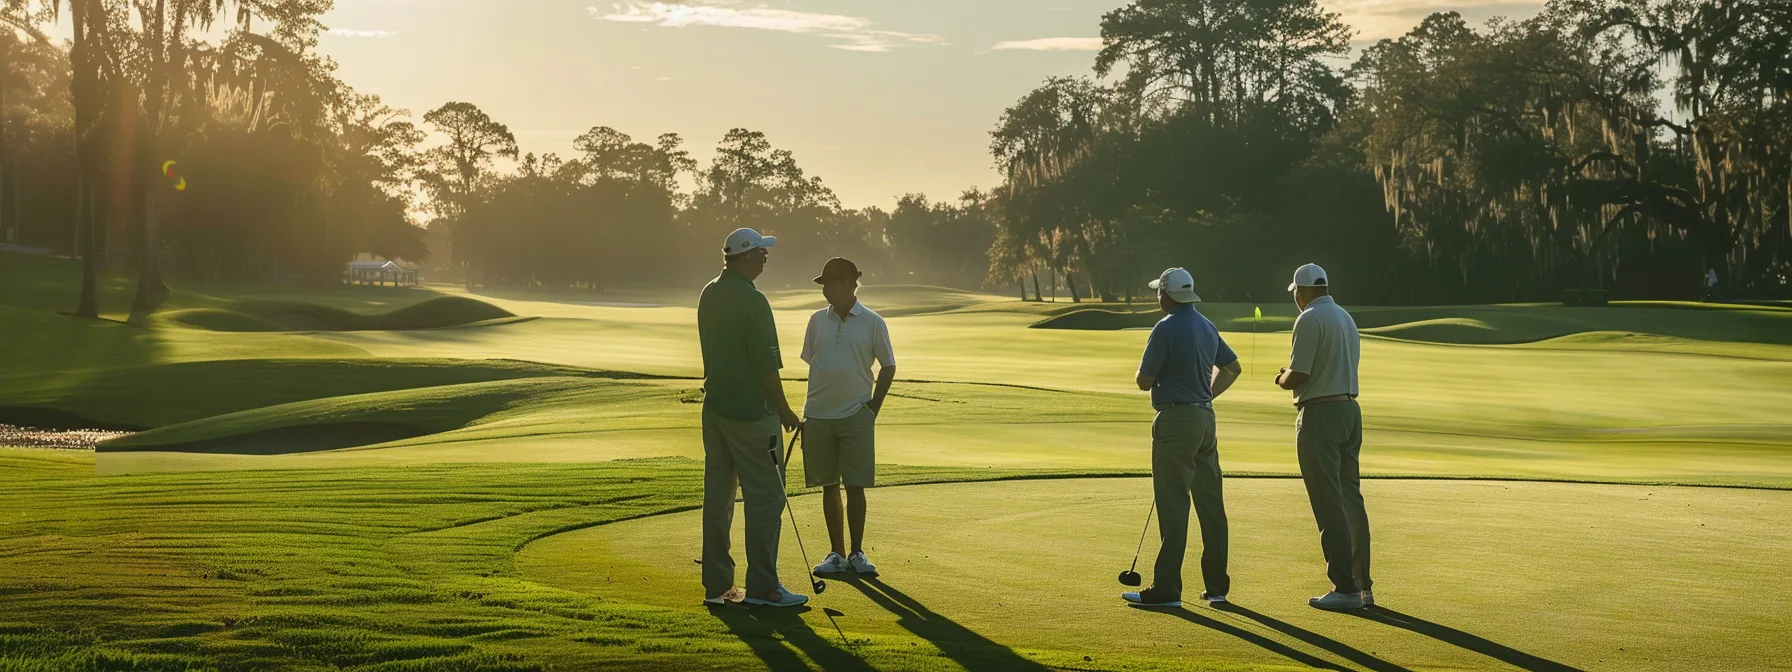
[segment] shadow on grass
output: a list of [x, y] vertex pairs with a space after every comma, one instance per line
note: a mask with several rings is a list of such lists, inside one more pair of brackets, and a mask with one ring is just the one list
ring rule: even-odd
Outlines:
[[1215, 609], [1245, 617], [1264, 626], [1310, 645], [1332, 653], [1363, 667], [1378, 672], [1411, 672], [1408, 669], [1327, 637], [1232, 603], [1214, 604]]
[[[735, 604], [709, 608], [710, 613], [722, 621], [732, 634], [748, 645], [753, 652], [770, 670], [809, 670], [816, 666], [826, 670], [874, 670], [872, 666], [850, 651], [840, 648], [841, 643], [815, 632], [801, 617], [812, 609], [806, 606], [792, 608], [754, 607]], [[801, 652], [814, 662], [813, 666], [796, 652]]]
[[1254, 632], [1188, 610], [1184, 608], [1135, 607], [1142, 611], [1165, 614], [1211, 629], [1220, 633], [1234, 637], [1278, 655], [1286, 657], [1298, 663], [1312, 668], [1347, 672], [1351, 669], [1299, 650]]
[[877, 579], [852, 576], [836, 580], [854, 587], [879, 606], [897, 617], [897, 624], [916, 636], [929, 641], [946, 656], [970, 672], [1008, 670], [1045, 672], [1048, 668], [1017, 653], [933, 611], [906, 594]]
[[1379, 606], [1360, 611], [1344, 612], [1359, 617], [1403, 629], [1499, 660], [1516, 667], [1534, 672], [1580, 672], [1579, 668], [1575, 668], [1511, 648], [1472, 634]]

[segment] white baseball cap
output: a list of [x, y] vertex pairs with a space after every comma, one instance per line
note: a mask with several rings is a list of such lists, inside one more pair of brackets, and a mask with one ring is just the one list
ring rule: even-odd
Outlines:
[[1300, 267], [1295, 271], [1292, 282], [1288, 287], [1288, 291], [1292, 292], [1298, 287], [1329, 287], [1329, 281], [1325, 270], [1318, 265], [1309, 263]]
[[730, 233], [725, 242], [724, 255], [733, 256], [756, 249], [776, 247], [776, 236], [763, 236], [753, 229], [747, 228], [741, 228]]
[[1152, 281], [1148, 285], [1150, 289], [1163, 291], [1179, 303], [1191, 303], [1203, 301], [1193, 289], [1193, 282], [1192, 275], [1183, 268], [1171, 268], [1164, 271], [1159, 279]]

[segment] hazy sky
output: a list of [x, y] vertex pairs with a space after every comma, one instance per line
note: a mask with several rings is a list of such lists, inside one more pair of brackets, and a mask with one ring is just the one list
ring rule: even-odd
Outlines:
[[[764, 131], [776, 147], [792, 150], [808, 173], [821, 176], [849, 207], [891, 206], [901, 193], [919, 191], [937, 199], [998, 182], [987, 151], [988, 135], [1002, 110], [1049, 76], [1088, 74], [1098, 42], [1100, 16], [1127, 3], [1122, 0], [687, 0], [680, 2], [634, 2], [622, 0], [337, 0], [320, 48], [338, 61], [343, 79], [417, 115], [453, 99], [473, 102], [513, 129], [524, 152], [572, 154], [571, 140], [593, 126], [611, 126], [640, 140], [675, 131], [705, 163], [718, 140], [733, 126]], [[1358, 30], [1360, 41], [1399, 35], [1432, 11], [1456, 10], [1475, 23], [1493, 15], [1520, 17], [1535, 13], [1541, 0], [1320, 0]]]

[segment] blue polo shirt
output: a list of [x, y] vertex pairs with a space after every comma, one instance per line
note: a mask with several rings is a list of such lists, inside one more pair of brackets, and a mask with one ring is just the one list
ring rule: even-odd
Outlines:
[[1211, 403], [1211, 382], [1214, 367], [1232, 364], [1239, 359], [1223, 340], [1216, 327], [1190, 304], [1183, 304], [1176, 307], [1152, 328], [1139, 371], [1156, 379], [1150, 394], [1153, 406], [1160, 408], [1168, 404]]

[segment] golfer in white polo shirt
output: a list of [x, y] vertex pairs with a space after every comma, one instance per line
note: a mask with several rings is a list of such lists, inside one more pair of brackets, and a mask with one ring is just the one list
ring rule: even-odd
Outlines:
[[[875, 422], [894, 378], [896, 364], [885, 319], [858, 302], [855, 294], [861, 274], [854, 263], [841, 257], [829, 260], [815, 282], [821, 285], [829, 306], [813, 314], [806, 329], [801, 359], [810, 365], [803, 440], [806, 480], [808, 487], [824, 487], [823, 504], [833, 552], [813, 569], [817, 575], [852, 571], [865, 576], [876, 576], [876, 568], [863, 554], [866, 503], [864, 489], [874, 486]], [[840, 492], [843, 483], [846, 491], [846, 516], [850, 520], [851, 552], [846, 549]], [[871, 368], [874, 360], [880, 367], [874, 384]]]

